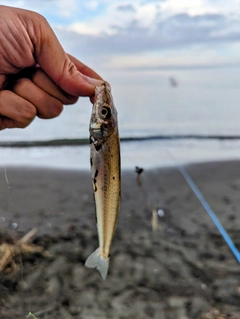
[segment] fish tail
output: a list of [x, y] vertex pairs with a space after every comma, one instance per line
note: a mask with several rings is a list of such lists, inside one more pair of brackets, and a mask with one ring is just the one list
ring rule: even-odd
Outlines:
[[109, 257], [105, 257], [102, 255], [101, 254], [99, 248], [98, 248], [88, 257], [85, 263], [85, 266], [88, 268], [96, 268], [100, 273], [104, 281], [106, 279], [108, 271], [109, 265]]

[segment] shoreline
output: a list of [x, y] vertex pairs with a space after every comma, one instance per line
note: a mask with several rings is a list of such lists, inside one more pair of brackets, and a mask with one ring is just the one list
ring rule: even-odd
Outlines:
[[[166, 135], [162, 134], [157, 135], [135, 136], [131, 137], [129, 136], [120, 137], [120, 143], [133, 142], [143, 141], [160, 140], [218, 140], [222, 141], [240, 140], [240, 135], [234, 134], [236, 135], [229, 135], [231, 134], [226, 135], [214, 134], [170, 134]], [[43, 147], [53, 147], [74, 146], [78, 146], [89, 145], [89, 138], [63, 138], [61, 139], [34, 140], [25, 140], [27, 141], [22, 140], [16, 141], [17, 140], [11, 141], [12, 140], [6, 141], [0, 141], [0, 147], [5, 148], [5, 147], [18, 148]]]
[[[192, 140], [150, 140], [121, 143], [121, 153], [122, 169], [135, 169], [136, 165], [147, 169], [156, 168], [172, 167], [177, 164], [188, 165], [215, 161], [227, 161], [238, 160], [240, 157], [240, 141]], [[88, 144], [81, 146], [71, 146], [51, 147], [47, 146], [37, 147], [24, 147], [20, 148], [10, 147], [0, 147], [0, 165], [3, 166], [39, 167], [56, 169], [88, 170], [90, 166], [89, 161], [90, 152]]]

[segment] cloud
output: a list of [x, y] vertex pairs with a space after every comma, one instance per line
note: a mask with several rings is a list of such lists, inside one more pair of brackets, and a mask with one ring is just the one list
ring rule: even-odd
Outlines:
[[[117, 68], [135, 66], [140, 68], [150, 64], [152, 67], [161, 65], [161, 60], [166, 65], [186, 65], [188, 60], [190, 65], [196, 65], [198, 60], [200, 65], [210, 63], [215, 60], [219, 63], [232, 62], [237, 63], [238, 59], [236, 44], [240, 38], [240, 7], [236, 0], [220, 0], [216, 1], [208, 0], [164, 0], [160, 1], [148, 0], [137, 0], [133, 2], [125, 0], [98, 0], [53, 0], [49, 1], [35, 0], [7, 0], [12, 4], [18, 4], [22, 3], [22, 7], [37, 11], [46, 16], [66, 50], [87, 61], [92, 61], [94, 65], [99, 64], [107, 68]], [[194, 53], [197, 57], [193, 58]]]
[[220, 14], [209, 14], [193, 16], [186, 14], [178, 14], [168, 18], [155, 21], [153, 30], [141, 25], [140, 21], [132, 20], [127, 26], [123, 27], [115, 25], [110, 26], [115, 30], [114, 34], [103, 33], [85, 37], [84, 35], [80, 38], [84, 42], [90, 44], [91, 49], [90, 48], [89, 53], [93, 52], [92, 49], [91, 44], [94, 44], [102, 54], [110, 53], [130, 53], [145, 52], [155, 50], [161, 50], [192, 45], [205, 43], [206, 44], [219, 42], [238, 41], [240, 38], [240, 31], [234, 21]]
[[157, 38], [156, 44], [166, 47], [173, 46], [181, 46], [198, 43], [202, 43], [220, 41], [225, 41], [231, 38], [231, 34], [224, 34], [224, 30], [231, 25], [231, 21], [226, 18], [225, 16], [217, 14], [210, 14], [191, 16], [187, 14], [178, 14], [165, 20], [160, 21], [156, 24], [156, 28], [154, 36], [158, 37]]
[[234, 45], [240, 40], [240, 33], [237, 22], [229, 17], [219, 14], [208, 14], [192, 16], [188, 14], [177, 14], [166, 18], [156, 15], [153, 28], [144, 27], [139, 20], [132, 20], [127, 26], [111, 26], [115, 28], [114, 34], [105, 33], [88, 35], [64, 30], [56, 31], [62, 42], [74, 54], [81, 58], [91, 61], [94, 65], [109, 69], [132, 68], [160, 68], [174, 66], [174, 67], [207, 66], [224, 64], [229, 63], [240, 63], [238, 55], [239, 46]]

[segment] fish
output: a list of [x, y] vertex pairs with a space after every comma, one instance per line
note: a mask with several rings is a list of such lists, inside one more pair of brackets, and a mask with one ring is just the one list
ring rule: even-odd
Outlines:
[[120, 206], [121, 192], [121, 171], [120, 148], [117, 113], [109, 85], [104, 82], [95, 88], [95, 102], [93, 105], [89, 128], [90, 136], [89, 145], [90, 143], [90, 153], [91, 175], [95, 201], [96, 211], [99, 247], [86, 259], [85, 266], [89, 268], [96, 268], [100, 273], [104, 281], [107, 277], [109, 266], [110, 250], [117, 224]]

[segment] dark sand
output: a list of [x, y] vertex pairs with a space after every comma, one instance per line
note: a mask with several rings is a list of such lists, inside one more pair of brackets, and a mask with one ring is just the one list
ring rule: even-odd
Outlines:
[[[26, 255], [16, 255], [15, 260], [16, 268], [8, 267], [0, 275], [0, 319], [34, 318], [27, 313], [32, 312], [37, 318], [62, 319], [80, 318], [87, 319], [119, 318], [123, 319], [148, 318], [162, 319], [229, 318], [240, 318], [240, 266], [196, 197], [176, 168], [147, 170], [142, 174], [142, 188], [138, 185], [135, 171], [122, 173], [122, 200], [121, 211], [117, 230], [112, 247], [109, 274], [104, 282], [96, 270], [84, 268], [83, 264], [90, 253], [98, 247], [97, 231], [95, 221], [95, 213], [90, 176], [90, 172], [18, 168], [7, 168], [8, 185], [5, 176], [4, 168], [0, 168], [0, 225], [1, 243], [7, 239], [11, 242], [20, 238], [35, 226], [39, 229], [33, 243], [45, 248], [51, 256], [45, 258], [38, 253]], [[240, 162], [223, 162], [199, 164], [187, 166], [188, 171], [217, 215], [236, 245], [240, 250]], [[159, 218], [160, 229], [157, 233], [152, 232], [151, 220], [153, 208], [162, 208], [165, 216]]]

